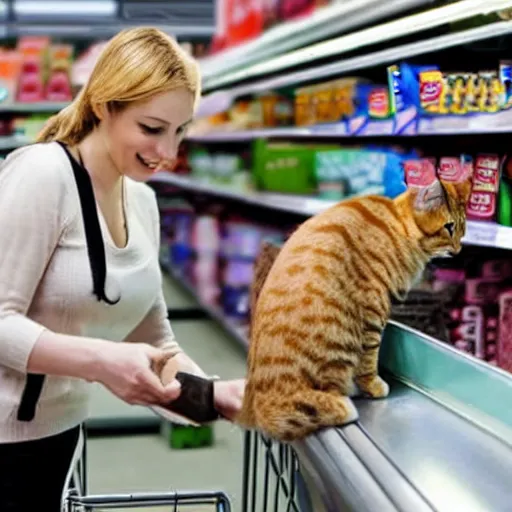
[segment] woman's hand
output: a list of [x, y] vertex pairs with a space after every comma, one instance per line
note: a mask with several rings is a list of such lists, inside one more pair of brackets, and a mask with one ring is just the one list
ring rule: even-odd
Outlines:
[[[214, 406], [221, 416], [232, 421], [241, 408], [243, 399], [245, 384], [244, 378], [238, 380], [214, 381]], [[166, 384], [174, 380], [176, 373], [180, 371], [193, 374], [207, 378], [203, 371], [185, 354], [181, 353], [166, 360], [162, 365], [162, 369], [160, 375], [162, 382]]]
[[150, 345], [141, 343], [108, 343], [102, 349], [94, 380], [101, 383], [122, 400], [132, 405], [142, 405], [146, 406], [166, 403], [176, 399], [180, 393], [180, 385], [178, 381], [172, 380], [164, 384], [153, 370], [154, 363], [162, 358], [162, 351]]
[[218, 381], [214, 382], [214, 406], [221, 415], [228, 420], [233, 421], [240, 410], [242, 406], [245, 386], [245, 379], [239, 379], [237, 380]]

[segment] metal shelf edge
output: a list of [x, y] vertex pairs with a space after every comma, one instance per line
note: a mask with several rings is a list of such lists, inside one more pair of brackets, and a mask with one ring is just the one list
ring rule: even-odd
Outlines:
[[310, 197], [304, 197], [273, 193], [267, 193], [232, 191], [228, 189], [207, 184], [202, 184], [192, 179], [180, 176], [172, 175], [172, 173], [158, 173], [152, 177], [151, 181], [155, 183], [165, 183], [201, 193], [209, 194], [227, 198], [246, 203], [287, 212], [300, 215], [313, 215], [337, 203], [336, 202]]
[[512, 126], [486, 125], [479, 128], [475, 127], [455, 131], [447, 128], [430, 132], [426, 132], [414, 134], [380, 133], [373, 133], [349, 134], [344, 131], [344, 126], [341, 122], [339, 125], [327, 126], [316, 125], [311, 127], [296, 127], [268, 128], [247, 130], [227, 131], [214, 131], [202, 134], [190, 135], [186, 138], [189, 141], [202, 143], [205, 142], [227, 142], [250, 141], [262, 138], [330, 138], [334, 137], [345, 138], [395, 137], [400, 138], [422, 137], [454, 135], [486, 134], [507, 133], [512, 132]]
[[68, 106], [70, 102], [42, 102], [26, 103], [16, 102], [9, 104], [0, 103], [0, 113], [10, 112], [14, 113], [19, 112], [47, 112], [49, 113], [58, 111]]

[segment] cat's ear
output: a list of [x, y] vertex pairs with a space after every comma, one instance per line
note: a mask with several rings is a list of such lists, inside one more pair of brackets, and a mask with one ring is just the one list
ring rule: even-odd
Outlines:
[[417, 187], [410, 189], [412, 198], [412, 202], [414, 210], [420, 212], [425, 212], [434, 211], [439, 209], [446, 204], [446, 193], [440, 181], [436, 178], [429, 186], [423, 187]]
[[472, 176], [470, 175], [460, 182], [448, 182], [442, 181], [442, 184], [447, 194], [452, 198], [458, 203], [467, 204], [469, 200], [471, 194], [472, 188]]
[[269, 241], [263, 241], [260, 248], [260, 251], [254, 262], [253, 277], [250, 293], [250, 299], [251, 321], [255, 311], [256, 305], [262, 288], [273, 265], [281, 250], [281, 246]]

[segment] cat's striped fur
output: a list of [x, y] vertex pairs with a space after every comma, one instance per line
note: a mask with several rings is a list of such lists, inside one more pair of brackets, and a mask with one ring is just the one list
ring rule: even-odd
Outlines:
[[350, 398], [356, 389], [373, 398], [386, 397], [390, 388], [377, 373], [381, 335], [390, 313], [390, 295], [403, 298], [428, 261], [436, 256], [459, 253], [465, 228], [465, 212], [471, 185], [468, 179], [458, 184], [437, 182], [425, 189], [410, 189], [395, 199], [373, 196], [346, 200], [303, 223], [280, 249], [267, 244], [257, 264], [252, 294], [251, 339], [248, 360], [247, 382], [243, 407], [236, 421], [246, 428], [254, 428], [284, 442], [302, 438], [320, 428], [345, 424], [357, 420], [357, 412]]

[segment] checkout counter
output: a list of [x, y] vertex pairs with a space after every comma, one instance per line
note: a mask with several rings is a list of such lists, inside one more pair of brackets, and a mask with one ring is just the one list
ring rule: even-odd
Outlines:
[[355, 399], [360, 415], [359, 422], [340, 428], [323, 430], [303, 441], [289, 445], [280, 445], [250, 431], [246, 435], [244, 470], [244, 497], [243, 512], [281, 511], [306, 512], [512, 512], [512, 376], [405, 326], [391, 322], [386, 330], [381, 351], [382, 376], [391, 384], [390, 396], [381, 400]]

